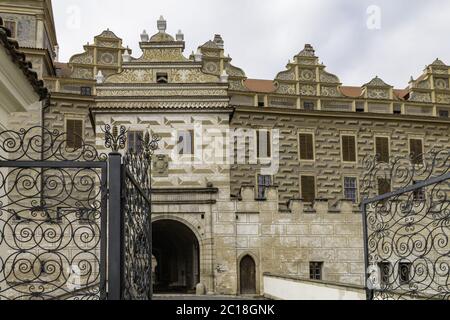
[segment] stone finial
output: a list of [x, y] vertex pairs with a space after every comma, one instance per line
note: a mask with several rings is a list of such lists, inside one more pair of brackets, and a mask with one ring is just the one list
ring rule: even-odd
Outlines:
[[146, 31], [145, 29], [141, 34], [140, 36], [141, 38], [141, 42], [148, 42], [149, 40], [149, 36]]
[[100, 84], [104, 83], [105, 79], [105, 78], [101, 70], [100, 69], [95, 77], [95, 81], [96, 79], [97, 84]]
[[157, 22], [157, 28], [159, 32], [164, 33], [165, 33], [165, 32], [167, 28], [167, 23], [166, 19], [165, 21], [163, 16], [160, 16], [159, 20]]
[[184, 35], [180, 29], [176, 35], [176, 40], [179, 41], [184, 41]]
[[203, 58], [203, 55], [200, 49], [201, 48], [199, 48], [194, 56], [195, 63], [196, 62], [201, 62]]
[[216, 45], [222, 49], [224, 48], [224, 41], [221, 36], [222, 35], [217, 34], [214, 36], [214, 40], [213, 40]]
[[223, 71], [220, 77], [220, 82], [224, 83], [228, 82], [229, 76], [226, 71], [227, 70], [223, 70]]
[[298, 54], [301, 56], [310, 57], [314, 57], [315, 55], [315, 51], [311, 44], [305, 44], [305, 46], [303, 50]]
[[131, 61], [131, 57], [129, 48], [127, 46], [127, 48], [122, 56], [123, 62], [129, 62]]

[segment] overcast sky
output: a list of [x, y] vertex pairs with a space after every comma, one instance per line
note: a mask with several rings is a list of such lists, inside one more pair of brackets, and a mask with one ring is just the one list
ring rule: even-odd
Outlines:
[[305, 43], [313, 44], [316, 54], [327, 67], [328, 71], [337, 75], [345, 85], [363, 85], [376, 75], [398, 88], [407, 87], [410, 76], [418, 77], [426, 65], [431, 63], [438, 57], [450, 65], [450, 1], [442, 0], [279, 0], [125, 0], [53, 0], [55, 18], [60, 51], [60, 61], [66, 62], [72, 55], [83, 51], [81, 47], [107, 27], [124, 40], [124, 45], [133, 49], [133, 56], [138, 57], [141, 53], [138, 44], [140, 34], [145, 28], [150, 35], [156, 33], [156, 21], [162, 14], [168, 22], [168, 33], [175, 34], [180, 28], [185, 35], [186, 47], [185, 56], [218, 33], [222, 35], [225, 42], [225, 50], [233, 59], [233, 64], [244, 69], [249, 78], [273, 79], [278, 72], [284, 70], [288, 61], [303, 48]]

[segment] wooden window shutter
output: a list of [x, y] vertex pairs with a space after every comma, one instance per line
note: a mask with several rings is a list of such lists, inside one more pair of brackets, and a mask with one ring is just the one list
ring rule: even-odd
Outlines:
[[356, 144], [355, 137], [353, 136], [342, 136], [342, 143], [343, 161], [348, 162], [356, 162]]
[[304, 202], [314, 202], [315, 198], [315, 178], [312, 176], [301, 176], [301, 185], [302, 197]]
[[312, 134], [301, 134], [299, 135], [300, 149], [300, 159], [303, 160], [314, 160], [314, 153], [313, 138]]
[[376, 154], [379, 156], [378, 161], [381, 162], [389, 163], [390, 154], [389, 153], [389, 139], [386, 137], [376, 137]]
[[419, 164], [423, 163], [423, 151], [422, 140], [418, 139], [410, 139], [410, 150], [413, 164]]
[[82, 143], [83, 137], [82, 138], [83, 128], [83, 121], [81, 120], [67, 120], [66, 123], [66, 128], [67, 140], [66, 144], [68, 148], [70, 148], [77, 149], [82, 147]]

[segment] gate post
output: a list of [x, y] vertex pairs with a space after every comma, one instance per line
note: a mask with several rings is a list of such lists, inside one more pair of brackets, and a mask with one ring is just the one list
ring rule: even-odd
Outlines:
[[123, 248], [124, 220], [121, 197], [122, 173], [122, 165], [121, 163], [122, 157], [120, 153], [109, 153], [109, 166], [108, 170], [109, 178], [109, 204], [108, 227], [108, 300], [121, 300], [123, 288], [123, 265], [124, 261], [123, 256]]

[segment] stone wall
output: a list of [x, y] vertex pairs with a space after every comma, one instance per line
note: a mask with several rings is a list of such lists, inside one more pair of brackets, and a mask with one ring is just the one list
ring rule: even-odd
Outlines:
[[[274, 176], [273, 183], [279, 186], [280, 201], [284, 203], [291, 199], [295, 199], [301, 196], [299, 184], [301, 174], [316, 176], [316, 198], [328, 199], [335, 202], [344, 198], [343, 189], [343, 176], [357, 176], [359, 186], [364, 173], [362, 163], [365, 155], [375, 155], [375, 136], [388, 136], [390, 140], [390, 156], [409, 156], [409, 145], [408, 138], [422, 138], [425, 152], [435, 149], [444, 149], [450, 147], [449, 133], [450, 129], [448, 120], [432, 119], [426, 120], [416, 119], [403, 119], [399, 117], [379, 117], [359, 115], [355, 118], [350, 115], [334, 114], [304, 113], [294, 110], [287, 112], [270, 108], [262, 109], [253, 108], [246, 110], [238, 108], [233, 117], [231, 124], [231, 128], [240, 128], [257, 129], [266, 128], [279, 131], [279, 170]], [[245, 164], [235, 164], [231, 166], [231, 191], [235, 196], [242, 185], [255, 185], [256, 177], [263, 165], [247, 163]], [[313, 133], [315, 142], [315, 161], [300, 161], [298, 147], [298, 132]], [[354, 134], [357, 138], [357, 163], [342, 163], [340, 134]], [[245, 147], [247, 154], [253, 141], [247, 139]]]
[[218, 204], [219, 209], [217, 221], [214, 225], [214, 236], [217, 293], [239, 294], [239, 263], [244, 256], [249, 255], [255, 260], [257, 279], [257, 293], [263, 292], [263, 273], [265, 272], [309, 278], [309, 261], [323, 262], [323, 280], [353, 284], [362, 284], [364, 275], [362, 228], [361, 216], [349, 201], [341, 201], [335, 208], [328, 202], [317, 202], [313, 207], [309, 207], [300, 200], [290, 202], [289, 212], [280, 212], [278, 204], [278, 190], [274, 187], [266, 189], [266, 201], [255, 200], [254, 187], [243, 187], [240, 191], [240, 200]]

